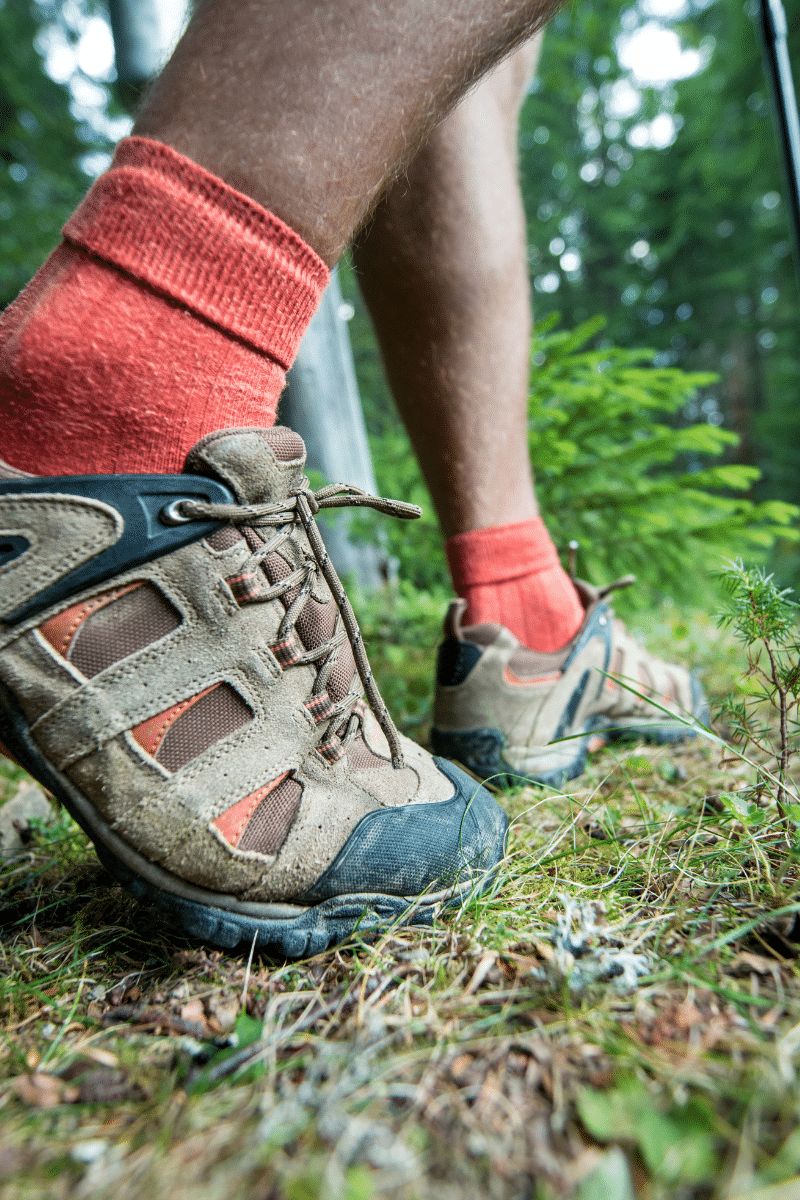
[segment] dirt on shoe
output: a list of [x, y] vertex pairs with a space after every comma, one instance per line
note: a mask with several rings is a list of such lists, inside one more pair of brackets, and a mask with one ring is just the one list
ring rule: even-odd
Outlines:
[[488, 793], [450, 763], [438, 760], [397, 733], [372, 680], [355, 618], [325, 551], [313, 517], [319, 508], [365, 503], [400, 516], [417, 515], [409, 507], [336, 484], [313, 494], [303, 473], [306, 452], [298, 434], [280, 427], [223, 431], [207, 436], [189, 454], [184, 475], [37, 478], [0, 466], [0, 744], [61, 801], [91, 837], [102, 862], [127, 886], [167, 907], [188, 933], [227, 947], [254, 940], [291, 956], [317, 952], [353, 931], [397, 920], [430, 921], [438, 907], [484, 884], [502, 857], [508, 819]]
[[660, 661], [635, 640], [605, 601], [609, 591], [633, 581], [628, 577], [601, 589], [573, 579], [585, 611], [583, 623], [568, 644], [556, 653], [540, 653], [525, 648], [510, 631], [497, 623], [462, 627], [466, 601], [452, 600], [445, 621], [445, 639], [439, 648], [432, 742], [434, 752], [459, 762], [481, 780], [502, 788], [530, 782], [558, 787], [582, 773], [591, 745], [631, 737], [666, 743], [693, 736], [692, 721], [709, 722], [708, 704], [699, 681], [685, 668]]

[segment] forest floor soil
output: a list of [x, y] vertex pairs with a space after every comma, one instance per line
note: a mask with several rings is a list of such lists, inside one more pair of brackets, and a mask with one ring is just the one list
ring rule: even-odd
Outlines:
[[[305, 961], [282, 961], [215, 950], [179, 937], [159, 911], [135, 901], [104, 873], [82, 833], [65, 814], [32, 818], [0, 874], [0, 916], [4, 929], [0, 983], [0, 1196], [137, 1199], [145, 1195], [210, 1200], [472, 1200], [555, 1200], [787, 1200], [800, 1194], [800, 889], [797, 853], [766, 790], [760, 794], [758, 819], [742, 820], [738, 801], [757, 781], [757, 770], [719, 742], [696, 738], [678, 747], [624, 746], [593, 753], [586, 775], [561, 792], [523, 788], [504, 796], [512, 821], [508, 862], [492, 889], [441, 915], [432, 928], [396, 927], [373, 939], [358, 937]], [[382, 618], [366, 628], [374, 667], [407, 731], [424, 738], [431, 651], [416, 634], [402, 650], [402, 629]], [[698, 663], [713, 699], [733, 687], [737, 652], [707, 618], [689, 622], [670, 612], [648, 629], [652, 649]], [[21, 771], [0, 765], [0, 800], [10, 802], [31, 784]]]

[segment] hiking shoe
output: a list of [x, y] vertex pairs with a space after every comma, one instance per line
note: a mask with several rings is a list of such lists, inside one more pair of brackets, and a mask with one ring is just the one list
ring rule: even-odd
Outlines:
[[36, 478], [0, 465], [0, 744], [68, 809], [92, 840], [103, 864], [117, 879], [166, 908], [185, 932], [228, 948], [249, 941], [294, 956], [318, 952], [353, 931], [401, 920], [429, 923], [438, 907], [481, 885], [503, 856], [507, 818], [491, 796], [450, 763], [437, 760], [396, 732], [372, 679], [355, 618], [322, 544], [313, 516], [319, 508], [365, 504], [406, 517], [419, 511], [336, 484], [313, 494], [303, 473], [305, 449], [296, 433], [279, 428], [223, 431], [206, 437], [189, 453], [184, 475]]
[[461, 627], [466, 601], [452, 601], [445, 620], [445, 639], [439, 649], [432, 744], [435, 753], [460, 762], [478, 778], [502, 787], [531, 782], [559, 787], [584, 771], [588, 750], [613, 739], [638, 738], [664, 743], [695, 735], [686, 721], [694, 718], [706, 724], [709, 719], [707, 700], [697, 679], [682, 667], [666, 664], [648, 653], [628, 632], [604, 600], [611, 590], [634, 581], [629, 577], [601, 589], [573, 580], [586, 612], [578, 632], [562, 650], [550, 654], [530, 651], [499, 623]]

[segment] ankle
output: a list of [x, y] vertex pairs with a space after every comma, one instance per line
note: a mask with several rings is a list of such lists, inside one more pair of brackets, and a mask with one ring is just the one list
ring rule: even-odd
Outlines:
[[496, 622], [505, 626], [528, 648], [543, 652], [561, 649], [574, 635], [583, 620], [583, 607], [571, 580], [562, 567], [556, 550], [542, 521], [538, 517], [528, 521], [460, 534], [448, 540], [446, 549], [455, 591], [468, 603], [465, 624]]
[[285, 375], [329, 276], [326, 266], [295, 233], [266, 210], [167, 147], [138, 137], [121, 142], [111, 169], [99, 178], [65, 228], [65, 239], [0, 322], [0, 401], [4, 415], [0, 455], [14, 466], [38, 474], [180, 472], [187, 450], [205, 434], [219, 428], [272, 424]]

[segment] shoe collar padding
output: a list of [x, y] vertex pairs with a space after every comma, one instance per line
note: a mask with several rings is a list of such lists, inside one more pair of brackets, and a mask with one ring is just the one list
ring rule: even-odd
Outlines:
[[293, 431], [281, 426], [266, 429], [256, 428], [229, 429], [210, 434], [197, 443], [186, 457], [185, 472], [193, 474], [210, 475], [230, 486], [240, 504], [270, 503], [282, 500], [302, 486], [306, 455], [302, 439]]
[[483, 650], [502, 641], [515, 643], [507, 665], [510, 671], [520, 679], [533, 679], [552, 672], [559, 671], [564, 667], [598, 604], [602, 603], [601, 590], [577, 580], [572, 580], [585, 611], [584, 620], [575, 635], [561, 649], [551, 652], [534, 651], [522, 645], [505, 627], [498, 623], [489, 623], [466, 626], [461, 624], [468, 605], [464, 599], [451, 600], [444, 622], [444, 635], [446, 639], [470, 643]]

